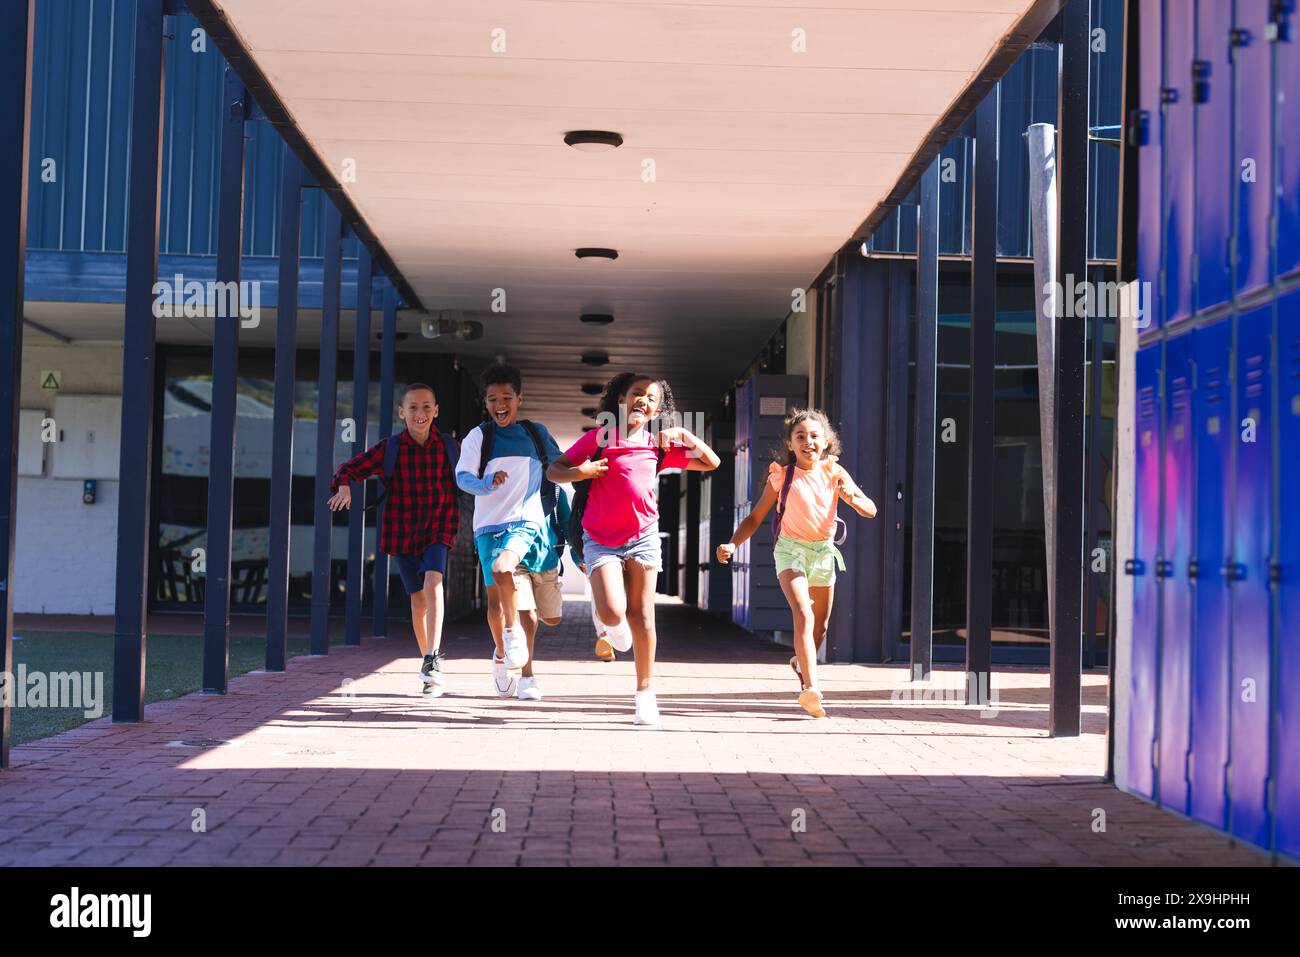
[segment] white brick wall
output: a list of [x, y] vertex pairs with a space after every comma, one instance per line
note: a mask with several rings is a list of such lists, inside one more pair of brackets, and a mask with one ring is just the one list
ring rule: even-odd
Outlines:
[[[118, 482], [99, 481], [95, 505], [82, 504], [82, 481], [21, 477], [18, 482], [17, 503], [16, 553], [13, 586], [15, 612], [113, 614], [114, 608]], [[57, 370], [62, 373], [63, 394], [114, 395], [121, 394], [122, 349], [115, 345], [49, 344], [44, 337], [32, 336], [24, 340], [21, 408], [53, 412], [55, 392], [40, 389], [40, 371]]]

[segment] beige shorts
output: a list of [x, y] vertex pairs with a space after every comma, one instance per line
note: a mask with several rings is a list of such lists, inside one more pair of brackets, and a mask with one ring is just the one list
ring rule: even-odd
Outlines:
[[516, 588], [516, 607], [518, 611], [536, 611], [541, 619], [558, 619], [562, 617], [562, 586], [558, 567], [544, 572], [534, 573], [519, 569], [514, 573], [514, 581]]

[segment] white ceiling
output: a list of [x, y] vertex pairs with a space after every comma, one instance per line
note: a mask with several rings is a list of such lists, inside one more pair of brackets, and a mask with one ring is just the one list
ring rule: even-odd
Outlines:
[[[335, 174], [428, 309], [459, 309], [485, 323], [486, 336], [461, 352], [505, 356], [523, 368], [531, 412], [564, 434], [576, 434], [587, 399], [577, 389], [594, 374], [578, 361], [583, 348], [607, 348], [613, 361], [594, 378], [629, 366], [666, 374], [689, 409], [709, 409], [788, 313], [792, 288], [806, 286], [892, 186], [923, 138], [1030, 6], [1033, 0], [699, 0], [687, 4], [622, 0], [219, 0], [219, 4], [312, 147]], [[574, 129], [609, 129], [625, 137], [621, 149], [592, 155], [564, 146], [563, 134]], [[579, 262], [572, 251], [581, 246], [612, 246], [621, 254], [616, 262]], [[617, 322], [599, 330], [578, 323], [582, 311], [613, 312]], [[494, 289], [506, 290], [506, 313], [490, 312]], [[806, 53], [791, 49], [795, 30], [805, 31]], [[641, 179], [646, 159], [655, 161], [655, 182]], [[504, 30], [505, 52], [491, 49], [497, 29]], [[343, 176], [348, 161], [355, 163], [355, 182]]]

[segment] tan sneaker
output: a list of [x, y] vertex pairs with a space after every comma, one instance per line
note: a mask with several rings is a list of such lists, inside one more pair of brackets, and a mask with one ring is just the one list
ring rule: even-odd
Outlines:
[[822, 695], [820, 691], [810, 688], [806, 688], [800, 692], [798, 700], [801, 707], [810, 715], [816, 718], [822, 718], [827, 715], [822, 705]]
[[595, 654], [598, 659], [607, 662], [611, 662], [615, 660], [615, 650], [602, 634], [597, 640], [595, 646]]

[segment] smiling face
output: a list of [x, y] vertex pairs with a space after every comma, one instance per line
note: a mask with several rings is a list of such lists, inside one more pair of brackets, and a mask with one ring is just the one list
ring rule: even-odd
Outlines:
[[493, 384], [488, 386], [485, 392], [485, 405], [490, 419], [499, 427], [506, 427], [514, 423], [518, 415], [518, 411], [523, 399], [522, 394], [516, 392], [512, 384]]
[[645, 426], [657, 416], [662, 403], [662, 393], [657, 383], [653, 380], [647, 378], [635, 380], [620, 398], [620, 404], [625, 407], [628, 432], [634, 432]]
[[806, 469], [812, 467], [821, 457], [827, 446], [827, 435], [822, 423], [814, 418], [805, 418], [796, 423], [787, 437], [787, 448], [794, 453], [799, 466]]
[[413, 389], [406, 392], [399, 410], [399, 417], [405, 424], [412, 437], [422, 442], [428, 437], [433, 423], [438, 414], [438, 406], [434, 395], [430, 389]]

